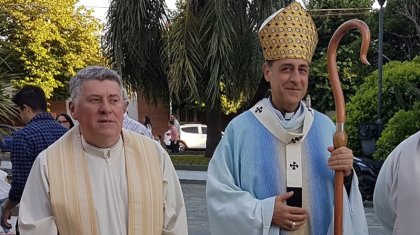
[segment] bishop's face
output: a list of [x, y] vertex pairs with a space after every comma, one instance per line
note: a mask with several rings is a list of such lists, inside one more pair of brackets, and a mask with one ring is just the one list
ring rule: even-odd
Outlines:
[[283, 60], [276, 60], [269, 63], [267, 62], [263, 65], [263, 69], [265, 80], [270, 83], [273, 106], [281, 112], [294, 112], [298, 107], [300, 102], [306, 94], [308, 86], [309, 65], [304, 59], [285, 59]]
[[119, 139], [122, 127], [123, 120], [123, 116], [126, 107], [122, 97], [122, 92], [121, 88], [117, 82], [109, 80], [105, 80], [101, 81], [97, 80], [89, 80], [83, 82], [81, 92], [78, 98], [70, 103], [70, 109], [74, 119], [78, 120], [81, 132], [88, 143], [98, 147], [112, 147]]

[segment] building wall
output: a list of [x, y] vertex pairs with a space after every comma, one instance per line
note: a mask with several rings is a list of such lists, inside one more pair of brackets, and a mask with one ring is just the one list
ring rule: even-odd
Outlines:
[[[143, 124], [143, 117], [147, 115], [151, 118], [153, 134], [155, 136], [161, 135], [163, 141], [163, 136], [165, 132], [169, 129], [168, 125], [169, 117], [169, 109], [168, 105], [159, 104], [157, 105], [149, 104], [145, 101], [143, 97], [138, 97], [137, 99], [138, 119], [134, 119]], [[67, 113], [66, 108], [66, 101], [49, 101], [50, 106], [49, 107], [51, 113], [55, 116], [61, 113]], [[136, 115], [134, 115], [129, 117], [132, 117]]]
[[[163, 135], [169, 129], [168, 124], [170, 112], [169, 109], [169, 105], [160, 104], [156, 105], [149, 104], [140, 96], [137, 100], [138, 108], [138, 120], [134, 118], [136, 120], [143, 123], [143, 117], [146, 115], [150, 117], [152, 122], [153, 130], [153, 135]], [[181, 124], [190, 123], [199, 123], [206, 124], [206, 120], [205, 111], [199, 112], [188, 111], [182, 110], [178, 116], [178, 118]], [[65, 101], [49, 101], [49, 108], [54, 117], [61, 113], [66, 113], [66, 105]], [[231, 120], [239, 114], [222, 115], [222, 129], [224, 129]], [[133, 118], [134, 114], [129, 117]]]
[[66, 101], [48, 101], [49, 105], [50, 112], [51, 112], [54, 117], [62, 113], [68, 113], [66, 107]]
[[169, 119], [170, 112], [169, 109], [169, 105], [161, 104], [153, 105], [155, 104], [148, 104], [144, 98], [140, 96], [137, 98], [138, 106], [138, 112], [139, 122], [143, 123], [143, 120], [144, 116], [149, 116], [151, 120], [152, 126], [153, 135], [156, 136], [161, 135], [163, 140], [164, 133], [169, 129], [168, 123]]

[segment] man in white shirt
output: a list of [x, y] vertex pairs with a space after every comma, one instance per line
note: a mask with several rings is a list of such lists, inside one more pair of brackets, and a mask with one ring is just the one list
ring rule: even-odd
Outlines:
[[[126, 129], [133, 131], [137, 133], [151, 138], [154, 139], [154, 137], [148, 128], [142, 124], [137, 121], [133, 119], [128, 116], [127, 112], [124, 113], [123, 128]], [[129, 101], [128, 95], [126, 89], [123, 89], [123, 99], [125, 103], [128, 109]]]
[[174, 125], [178, 131], [179, 136], [181, 132], [180, 131], [180, 124], [178, 120], [177, 119], [175, 114], [171, 114], [170, 117], [170, 121], [171, 119], [174, 123]]

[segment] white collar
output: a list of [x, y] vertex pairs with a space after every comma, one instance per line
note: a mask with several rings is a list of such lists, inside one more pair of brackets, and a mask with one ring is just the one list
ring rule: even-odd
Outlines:
[[123, 141], [121, 137], [120, 135], [120, 137], [115, 145], [109, 148], [100, 148], [92, 145], [86, 142], [85, 138], [81, 135], [81, 141], [83, 149], [86, 153], [90, 155], [107, 159], [111, 156], [119, 155], [121, 152], [123, 148]]

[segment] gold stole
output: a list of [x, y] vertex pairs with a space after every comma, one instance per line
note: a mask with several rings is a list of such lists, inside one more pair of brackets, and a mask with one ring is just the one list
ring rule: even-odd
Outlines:
[[[47, 158], [51, 202], [54, 218], [60, 235], [99, 235], [96, 214], [87, 166], [83, 151], [79, 129], [76, 125], [58, 141], [49, 147], [46, 152]], [[146, 141], [134, 133], [123, 130], [124, 151], [128, 192], [128, 235], [161, 235], [163, 228], [163, 187], [160, 161], [158, 157], [157, 148], [147, 146]]]

